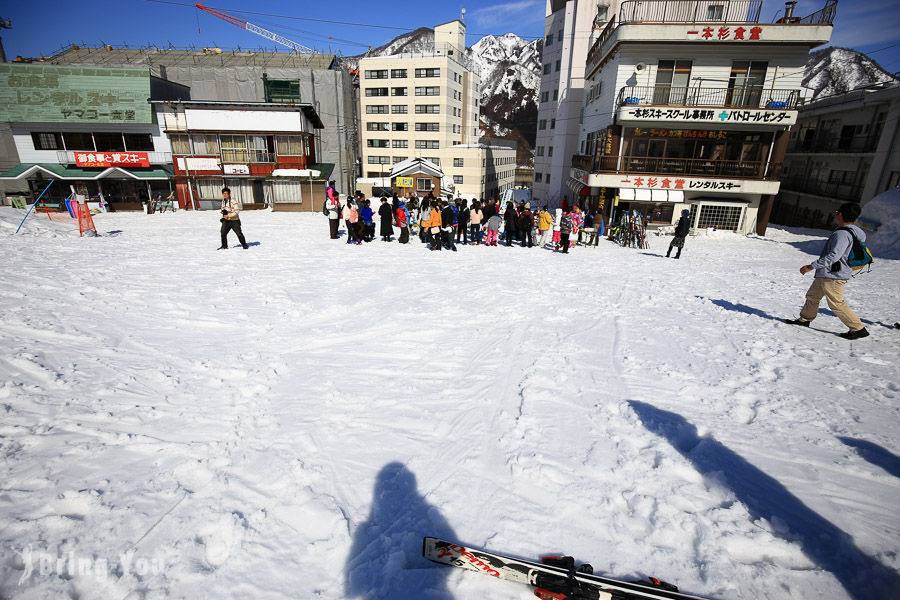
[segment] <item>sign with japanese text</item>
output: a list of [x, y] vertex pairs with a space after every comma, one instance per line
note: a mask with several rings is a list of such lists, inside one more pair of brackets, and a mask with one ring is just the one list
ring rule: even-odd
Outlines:
[[619, 188], [675, 190], [694, 190], [740, 192], [742, 183], [738, 180], [723, 180], [700, 178], [694, 178], [659, 175], [651, 176], [626, 176], [621, 179]]
[[705, 41], [757, 41], [763, 39], [763, 28], [758, 26], [749, 27], [728, 25], [721, 26], [708, 26], [687, 31], [687, 39], [699, 39]]
[[765, 125], [786, 126], [796, 124], [797, 110], [763, 110], [726, 108], [722, 109], [668, 108], [636, 108], [632, 106], [619, 108], [617, 119], [620, 122], [671, 121], [690, 123]]
[[125, 153], [119, 152], [102, 153], [98, 152], [93, 153], [89, 152], [75, 152], [75, 162], [77, 167], [150, 167], [148, 153], [144, 152]]
[[114, 123], [152, 123], [151, 108], [147, 101], [150, 96], [150, 76], [147, 69], [68, 66], [28, 63], [0, 63], [0, 122], [31, 122]]
[[179, 170], [184, 171], [214, 171], [221, 172], [220, 163], [218, 158], [210, 157], [205, 158], [203, 157], [177, 157], [176, 163]]
[[406, 187], [410, 188], [414, 187], [414, 178], [406, 177], [397, 177], [394, 184], [398, 187]]
[[223, 170], [226, 175], [250, 175], [250, 170], [249, 165], [239, 164], [227, 164], [223, 166]]

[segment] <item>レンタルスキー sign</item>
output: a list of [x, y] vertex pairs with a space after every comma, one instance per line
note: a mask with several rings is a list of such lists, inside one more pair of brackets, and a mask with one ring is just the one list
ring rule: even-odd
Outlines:
[[22, 63], [0, 63], [0, 121], [27, 123], [63, 122], [80, 123], [151, 123], [150, 90], [150, 76], [147, 69], [131, 68], [111, 68]]

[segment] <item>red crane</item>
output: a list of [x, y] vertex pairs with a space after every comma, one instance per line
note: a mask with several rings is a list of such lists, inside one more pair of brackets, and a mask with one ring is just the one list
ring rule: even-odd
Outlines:
[[316, 53], [316, 51], [244, 20], [211, 8], [207, 8], [197, 1], [195, 7], [206, 12], [229, 22], [241, 28], [266, 38], [300, 53]]

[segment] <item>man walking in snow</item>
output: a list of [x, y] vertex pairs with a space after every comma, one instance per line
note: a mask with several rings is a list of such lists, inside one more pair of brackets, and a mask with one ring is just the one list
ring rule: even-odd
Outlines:
[[239, 214], [240, 210], [239, 205], [231, 196], [230, 188], [226, 187], [222, 189], [223, 198], [221, 212], [223, 216], [220, 220], [222, 224], [220, 231], [221, 242], [219, 250], [228, 249], [227, 238], [229, 231], [234, 231], [241, 245], [244, 249], [248, 249], [248, 245], [242, 232]]
[[808, 327], [810, 322], [816, 318], [822, 297], [826, 297], [827, 305], [850, 330], [839, 335], [848, 340], [864, 338], [869, 334], [857, 315], [843, 300], [844, 287], [853, 272], [848, 263], [849, 255], [853, 245], [854, 237], [865, 243], [866, 236], [862, 229], [853, 224], [862, 211], [858, 203], [845, 203], [838, 210], [835, 220], [839, 229], [831, 234], [817, 260], [800, 268], [802, 276], [815, 269], [815, 278], [806, 295], [806, 300], [798, 319], [785, 319], [786, 323]]

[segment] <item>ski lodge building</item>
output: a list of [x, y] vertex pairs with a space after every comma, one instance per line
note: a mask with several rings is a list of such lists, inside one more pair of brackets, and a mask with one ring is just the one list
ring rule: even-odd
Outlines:
[[711, 228], [746, 233], [764, 234], [777, 192], [791, 126], [797, 123], [801, 81], [810, 49], [830, 41], [837, 0], [827, 0], [824, 8], [804, 18], [793, 16], [794, 2], [788, 2], [780, 18], [771, 23], [761, 20], [762, 0], [625, 0], [610, 8], [609, 18], [588, 51], [578, 153], [573, 156], [568, 188], [608, 218], [616, 219], [624, 211], [639, 211], [653, 227], [674, 224], [682, 209], [689, 209], [693, 230]]

